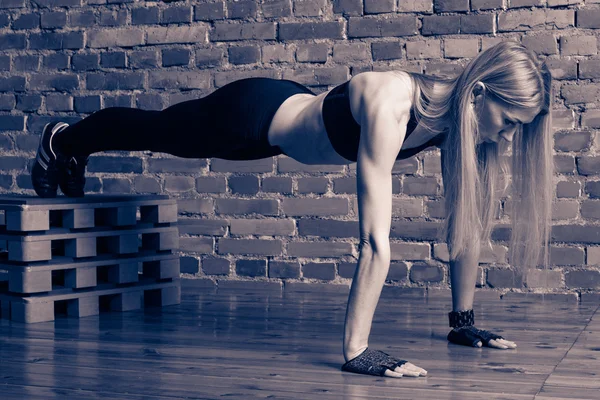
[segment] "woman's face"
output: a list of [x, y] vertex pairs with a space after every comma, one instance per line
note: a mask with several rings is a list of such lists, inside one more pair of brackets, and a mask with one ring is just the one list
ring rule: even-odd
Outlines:
[[502, 140], [511, 142], [519, 125], [531, 123], [540, 110], [536, 110], [517, 108], [506, 103], [502, 103], [489, 93], [484, 93], [485, 89], [480, 81], [474, 91], [473, 104], [478, 122], [480, 138], [478, 144], [484, 142], [493, 142], [497, 143]]

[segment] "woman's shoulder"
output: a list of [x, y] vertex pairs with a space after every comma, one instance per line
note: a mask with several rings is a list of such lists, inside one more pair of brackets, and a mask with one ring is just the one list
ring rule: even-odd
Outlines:
[[[413, 85], [411, 78], [407, 72], [400, 70], [392, 71], [368, 71], [357, 74], [350, 79], [348, 90], [352, 112], [356, 116], [360, 113], [359, 109], [369, 108], [373, 107], [377, 109], [390, 107], [399, 120], [411, 111], [410, 110], [412, 105]], [[363, 107], [366, 103], [371, 107]]]

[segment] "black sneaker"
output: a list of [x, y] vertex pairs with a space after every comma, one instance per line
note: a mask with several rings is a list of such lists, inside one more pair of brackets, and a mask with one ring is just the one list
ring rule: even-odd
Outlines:
[[85, 172], [88, 161], [88, 157], [82, 156], [75, 156], [70, 158], [63, 164], [59, 165], [59, 175], [58, 182], [61, 190], [67, 197], [84, 197], [84, 188], [86, 180], [85, 177]]
[[46, 198], [56, 197], [58, 185], [59, 172], [60, 164], [65, 162], [64, 157], [54, 151], [52, 144], [52, 139], [53, 135], [65, 128], [69, 125], [61, 121], [46, 124], [40, 137], [39, 145], [35, 161], [32, 170], [31, 177], [33, 187], [38, 196]]

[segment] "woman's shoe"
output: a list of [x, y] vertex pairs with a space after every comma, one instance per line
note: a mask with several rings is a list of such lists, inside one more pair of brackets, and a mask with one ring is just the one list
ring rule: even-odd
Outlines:
[[88, 161], [88, 157], [84, 156], [80, 156], [76, 157], [74, 156], [59, 166], [59, 178], [58, 182], [61, 190], [67, 197], [84, 197], [84, 189], [86, 180], [85, 177], [85, 172]]
[[54, 150], [52, 143], [52, 139], [55, 134], [68, 127], [68, 124], [61, 122], [55, 122], [46, 124], [41, 134], [38, 148], [31, 175], [32, 183], [34, 189], [38, 196], [46, 198], [56, 197], [58, 185], [61, 164], [66, 161], [62, 155]]

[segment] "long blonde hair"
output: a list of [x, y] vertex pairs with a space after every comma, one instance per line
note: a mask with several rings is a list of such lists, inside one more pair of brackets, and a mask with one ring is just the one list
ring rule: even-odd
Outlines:
[[[507, 180], [503, 188], [498, 187], [500, 172], [506, 176], [508, 169], [507, 157], [501, 157], [508, 149], [508, 142], [477, 144], [479, 140], [476, 116], [470, 103], [470, 95], [477, 81], [483, 82], [490, 94], [503, 103], [519, 108], [541, 110], [531, 123], [517, 127], [512, 143], [512, 208], [509, 262], [514, 266], [529, 268], [539, 265], [540, 250], [543, 250], [543, 265], [548, 267], [552, 201], [554, 194], [553, 178], [554, 168], [552, 149], [552, 123], [551, 106], [552, 94], [551, 75], [545, 63], [541, 63], [533, 52], [515, 41], [505, 41], [487, 49], [471, 60], [459, 76], [452, 78], [441, 78], [408, 71], [414, 86], [413, 99], [415, 116], [425, 126], [438, 133], [440, 124], [434, 121], [446, 121], [448, 148], [442, 160], [442, 168], [449, 181], [444, 181], [446, 220], [442, 227], [452, 261], [475, 247], [478, 251], [482, 243], [491, 248], [491, 235], [497, 203], [497, 191], [501, 193], [508, 187]], [[433, 82], [438, 82], [440, 90], [433, 91]]]

